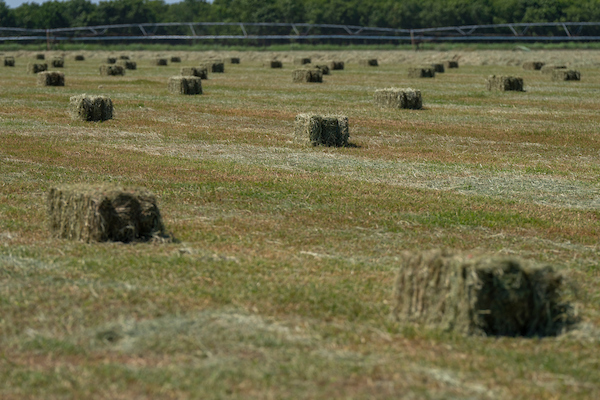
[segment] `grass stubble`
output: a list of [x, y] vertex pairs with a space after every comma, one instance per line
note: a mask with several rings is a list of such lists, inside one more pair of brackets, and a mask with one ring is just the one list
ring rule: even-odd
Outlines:
[[[553, 82], [538, 72], [522, 70], [514, 60], [529, 53], [488, 52], [491, 62], [468, 62], [476, 57], [467, 53], [460, 66], [430, 80], [410, 81], [406, 74], [413, 52], [349, 53], [344, 71], [333, 71], [321, 85], [301, 85], [290, 82], [291, 60], [280, 71], [262, 68], [263, 54], [229, 67], [225, 74], [209, 74], [202, 97], [169, 95], [166, 81], [183, 67], [195, 67], [204, 56], [190, 52], [181, 63], [157, 68], [151, 62], [158, 54], [137, 53], [138, 69], [122, 77], [100, 77], [96, 68], [108, 54], [87, 54], [84, 62], [65, 61], [66, 87], [37, 87], [35, 77], [24, 70], [34, 54], [15, 53], [17, 67], [0, 69], [0, 398], [389, 398], [595, 398], [600, 394], [598, 262], [599, 207], [599, 105], [600, 74], [592, 63], [581, 67], [581, 82]], [[517, 256], [556, 265], [574, 283], [569, 290], [582, 322], [579, 329], [563, 336], [542, 338], [469, 337], [397, 324], [390, 316], [393, 283], [401, 252], [441, 247]], [[49, 187], [82, 183], [142, 186], [156, 194], [166, 227], [178, 239], [175, 243], [89, 244], [50, 238], [45, 201]], [[305, 147], [293, 143], [294, 116], [303, 112], [349, 115], [351, 148]], [[110, 96], [115, 105], [114, 119], [99, 123], [72, 121], [68, 114], [69, 97], [83, 93]], [[391, 85], [422, 90], [423, 110], [384, 110], [372, 104], [373, 91]], [[523, 75], [524, 93], [490, 93], [484, 88], [487, 75]], [[382, 61], [376, 71], [356, 64], [358, 58], [375, 56]], [[544, 53], [553, 63], [569, 61], [569, 52]], [[586, 55], [574, 50], [572, 56], [582, 64]], [[425, 61], [449, 56], [428, 52]], [[388, 62], [394, 56], [407, 62]]]

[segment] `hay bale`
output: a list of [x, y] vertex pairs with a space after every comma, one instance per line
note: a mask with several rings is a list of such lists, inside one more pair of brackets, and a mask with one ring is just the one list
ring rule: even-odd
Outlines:
[[458, 61], [451, 60], [447, 60], [443, 62], [445, 69], [459, 68], [459, 66]]
[[434, 78], [435, 76], [435, 69], [432, 67], [411, 67], [408, 71], [408, 77], [411, 78]]
[[164, 227], [155, 196], [144, 188], [125, 188], [106, 186], [79, 185], [51, 188], [47, 197], [49, 225], [53, 237], [89, 242], [119, 241], [123, 242], [142, 241], [148, 240], [158, 236], [164, 236]]
[[113, 104], [110, 98], [103, 96], [88, 96], [85, 94], [77, 96], [70, 97], [70, 109], [71, 115], [74, 120], [91, 121], [104, 121], [113, 118]]
[[135, 61], [125, 60], [119, 60], [117, 63], [117, 65], [122, 67], [127, 70], [136, 70], [137, 68], [137, 64]]
[[45, 54], [39, 53], [37, 55], [36, 53], [35, 59], [40, 60], [45, 60]]
[[486, 84], [487, 90], [508, 91], [523, 91], [523, 79], [519, 77], [507, 76], [498, 76], [492, 75], [488, 77]]
[[343, 70], [345, 65], [346, 64], [342, 61], [329, 61], [328, 64], [330, 70]]
[[27, 68], [28, 73], [33, 73], [33, 74], [45, 71], [49, 68], [48, 67], [46, 63], [28, 63]]
[[202, 94], [201, 78], [196, 76], [175, 76], [169, 78], [168, 85], [168, 91], [172, 93], [178, 94], [193, 95]]
[[13, 56], [8, 56], [4, 57], [4, 66], [7, 67], [14, 67], [15, 65], [15, 60]]
[[63, 68], [64, 66], [64, 59], [61, 57], [56, 57], [52, 59], [51, 64], [53, 68]]
[[115, 64], [117, 62], [117, 58], [115, 57], [107, 57], [106, 60], [106, 64]]
[[64, 86], [65, 82], [64, 73], [56, 71], [45, 71], [37, 74], [37, 84], [40, 86]]
[[157, 58], [154, 60], [154, 64], [157, 66], [167, 66], [168, 64], [168, 60], [165, 58]]
[[99, 69], [100, 73], [100, 75], [105, 76], [114, 76], [125, 75], [125, 69], [123, 66], [119, 65], [101, 65]]
[[329, 75], [330, 73], [330, 69], [328, 65], [324, 64], [316, 64], [311, 66], [311, 68], [315, 68], [321, 70], [322, 74], [325, 75]]
[[225, 62], [231, 64], [240, 64], [240, 58], [236, 57], [229, 57], [225, 59]]
[[193, 76], [198, 77], [205, 80], [208, 79], [208, 72], [207, 67], [203, 66], [201, 67], [187, 67], [181, 68], [180, 73], [181, 76]]
[[323, 72], [319, 69], [313, 68], [315, 69], [302, 69], [294, 70], [292, 73], [293, 82], [322, 82]]
[[271, 60], [262, 65], [269, 67], [270, 68], [283, 68], [283, 64], [282, 61], [278, 60]]
[[540, 72], [545, 75], [551, 75], [555, 69], [564, 69], [568, 68], [564, 65], [545, 65], [541, 68]]
[[580, 79], [580, 72], [575, 70], [561, 69], [556, 69], [552, 71], [552, 81], [579, 81]]
[[181, 58], [177, 56], [172, 56], [170, 59], [171, 62], [174, 63], [179, 63], [181, 62]]
[[130, 60], [130, 57], [127, 55], [120, 55], [119, 58], [119, 60]]
[[378, 66], [378, 60], [376, 59], [360, 59], [359, 61], [359, 65], [364, 66]]
[[430, 66], [434, 69], [435, 74], [436, 73], [443, 73], [445, 72], [445, 68], [443, 63], [435, 63]]
[[568, 323], [568, 306], [561, 303], [560, 292], [564, 278], [549, 266], [542, 266], [516, 259], [497, 257], [475, 256], [438, 250], [419, 253], [404, 253], [394, 287], [394, 299], [393, 314], [399, 322], [417, 324], [467, 334], [498, 336], [542, 336], [555, 335], [563, 331]]
[[203, 65], [207, 70], [213, 73], [224, 73], [224, 62], [221, 60], [209, 60]]
[[75, 61], [84, 61], [85, 59], [86, 58], [82, 55], [76, 55], [74, 58]]
[[311, 58], [301, 57], [295, 57], [293, 60], [293, 64], [296, 65], [301, 65], [310, 64], [311, 62]]
[[349, 133], [348, 120], [346, 116], [329, 115], [325, 116], [321, 116], [313, 114], [297, 114], [295, 121], [294, 141], [298, 143], [316, 145], [336, 146], [340, 147], [348, 144]]
[[375, 104], [381, 107], [400, 109], [422, 109], [422, 100], [421, 91], [409, 88], [404, 89], [396, 88], [387, 88], [384, 89], [375, 90], [374, 99]]
[[522, 64], [523, 69], [528, 70], [540, 70], [544, 65], [544, 63], [543, 62], [533, 61], [529, 61]]

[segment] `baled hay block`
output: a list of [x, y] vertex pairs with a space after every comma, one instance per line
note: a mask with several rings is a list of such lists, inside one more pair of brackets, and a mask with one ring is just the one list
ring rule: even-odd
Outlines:
[[431, 65], [431, 66], [437, 74], [438, 73], [443, 73], [445, 72], [445, 68], [443, 63], [435, 63]]
[[376, 59], [360, 59], [359, 61], [359, 65], [364, 66], [378, 66], [378, 60]]
[[14, 67], [15, 65], [15, 61], [14, 57], [10, 56], [6, 56], [5, 58], [4, 56], [4, 66], [7, 67]]
[[121, 60], [130, 60], [130, 57], [127, 55], [120, 55], [119, 58]]
[[544, 62], [530, 61], [522, 64], [523, 69], [528, 70], [539, 70], [544, 66]]
[[330, 61], [328, 64], [329, 68], [332, 70], [343, 70], [345, 65], [346, 64], [342, 61]]
[[408, 71], [408, 77], [411, 78], [434, 78], [435, 76], [435, 71], [433, 67], [411, 67]]
[[116, 187], [108, 187], [84, 185], [55, 188], [51, 188], [48, 194], [48, 211], [50, 231], [54, 237], [87, 242], [119, 241], [126, 242], [145, 240], [164, 235], [164, 227], [155, 196], [144, 188], [125, 189]]
[[271, 68], [283, 68], [283, 65], [282, 61], [278, 60], [271, 60], [266, 63], [266, 67], [267, 66]]
[[523, 91], [523, 79], [519, 77], [507, 76], [498, 76], [492, 75], [488, 77], [486, 85], [488, 90], [507, 91]]
[[135, 61], [125, 60], [119, 60], [117, 63], [117, 65], [122, 67], [127, 70], [136, 70], [137, 68], [137, 64]]
[[375, 90], [374, 99], [375, 104], [381, 107], [400, 109], [422, 109], [422, 97], [420, 91], [409, 88], [404, 89], [396, 88], [388, 88], [384, 89]]
[[294, 70], [292, 74], [293, 82], [322, 82], [323, 74], [321, 70], [314, 68], [316, 69], [304, 69]]
[[460, 68], [459, 67], [458, 61], [450, 60], [446, 60], [448, 61], [444, 61], [443, 64], [446, 69], [456, 68]]
[[45, 54], [39, 53], [40, 54], [36, 54], [35, 58], [38, 60], [45, 60]]
[[64, 59], [59, 57], [57, 57], [52, 59], [51, 64], [53, 68], [63, 68], [64, 66]]
[[314, 65], [314, 68], [321, 70], [323, 75], [329, 75], [330, 73], [330, 69], [328, 65], [324, 64], [317, 64], [319, 65]]
[[108, 64], [115, 64], [117, 62], [117, 58], [115, 57], [107, 57], [106, 62]]
[[225, 59], [225, 63], [226, 62], [230, 64], [240, 64], [240, 58], [236, 57], [229, 57]]
[[125, 69], [123, 66], [119, 65], [101, 65], [99, 69], [100, 73], [100, 75], [105, 76], [114, 76], [125, 75]]
[[205, 80], [208, 79], [208, 71], [206, 67], [183, 67], [185, 68], [181, 68], [180, 73], [181, 76], [193, 76], [198, 77]]
[[299, 57], [295, 57], [293, 60], [293, 64], [296, 65], [301, 65], [310, 64], [311, 62], [311, 58]]
[[37, 84], [40, 86], [64, 86], [65, 82], [64, 73], [55, 71], [45, 71], [37, 74]]
[[86, 58], [82, 55], [76, 55], [74, 58], [75, 61], [84, 61], [85, 59]]
[[346, 116], [322, 116], [311, 114], [297, 114], [295, 121], [294, 141], [298, 143], [317, 145], [338, 146], [343, 146], [347, 145], [349, 136], [348, 119]]
[[196, 76], [176, 76], [169, 78], [168, 87], [169, 92], [177, 94], [193, 95], [202, 94], [201, 78]]
[[103, 121], [112, 119], [113, 115], [113, 104], [110, 98], [103, 96], [88, 96], [85, 94], [77, 96], [70, 97], [70, 109], [72, 118], [76, 120], [89, 121]]
[[546, 336], [559, 334], [569, 324], [568, 305], [561, 303], [560, 294], [563, 278], [550, 266], [541, 266], [515, 259], [496, 257], [474, 256], [437, 250], [418, 253], [404, 253], [394, 288], [394, 299], [393, 314], [401, 323], [413, 323], [434, 328], [468, 334], [498, 336]]
[[555, 69], [552, 73], [552, 80], [555, 81], [579, 81], [580, 79], [580, 72], [575, 70], [559, 69]]
[[564, 69], [568, 68], [564, 65], [545, 65], [541, 68], [540, 72], [543, 74], [551, 75], [555, 69]]
[[204, 64], [204, 67], [206, 67], [208, 71], [212, 72], [213, 73], [224, 73], [224, 62], [220, 60], [215, 60], [213, 61], [209, 61]]
[[28, 73], [37, 73], [45, 71], [49, 68], [48, 67], [46, 63], [40, 64], [42, 63], [28, 63], [27, 69]]
[[181, 62], [181, 58], [177, 56], [172, 56], [170, 59], [171, 62], [174, 63], [179, 63]]
[[156, 58], [154, 62], [156, 66], [167, 66], [168, 64], [168, 60], [165, 58]]

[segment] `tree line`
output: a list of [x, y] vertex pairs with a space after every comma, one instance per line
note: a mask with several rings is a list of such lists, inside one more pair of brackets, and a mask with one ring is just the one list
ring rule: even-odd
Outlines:
[[0, 27], [13, 27], [39, 29], [117, 24], [175, 22], [270, 22], [338, 24], [410, 29], [462, 25], [531, 22], [600, 22], [600, 0], [214, 0], [211, 4], [205, 0], [183, 0], [178, 3], [167, 4], [162, 0], [106, 0], [95, 4], [88, 0], [50, 1], [40, 4], [34, 2], [26, 3], [13, 9], [8, 7], [4, 0], [0, 0]]

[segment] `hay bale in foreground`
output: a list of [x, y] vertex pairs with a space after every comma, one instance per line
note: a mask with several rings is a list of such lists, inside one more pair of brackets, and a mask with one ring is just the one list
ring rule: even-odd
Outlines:
[[359, 61], [359, 65], [364, 66], [378, 66], [378, 60], [376, 59], [360, 59]]
[[458, 61], [451, 60], [447, 60], [443, 62], [443, 64], [446, 69], [459, 68], [459, 66]]
[[329, 68], [332, 70], [343, 70], [345, 66], [345, 63], [342, 61], [330, 61], [328, 64]]
[[404, 89], [396, 88], [387, 88], [384, 89], [375, 90], [374, 99], [375, 104], [382, 107], [400, 109], [422, 109], [422, 102], [421, 91], [409, 88]]
[[488, 77], [486, 84], [487, 90], [508, 91], [523, 91], [523, 79], [519, 77], [507, 76], [500, 76], [492, 75]]
[[435, 76], [435, 69], [432, 67], [412, 67], [408, 69], [408, 77], [411, 78], [434, 78]]
[[45, 60], [45, 54], [39, 53], [35, 55], [35, 59], [40, 60]]
[[283, 64], [282, 61], [278, 60], [271, 60], [267, 62], [263, 65], [270, 67], [271, 68], [283, 68]]
[[136, 70], [137, 68], [137, 64], [135, 61], [125, 60], [119, 60], [116, 65], [120, 66], [127, 70]]
[[82, 55], [75, 55], [74, 60], [77, 61], [84, 61], [85, 59], [86, 58]]
[[301, 57], [295, 57], [293, 60], [293, 64], [296, 65], [301, 65], [310, 64], [311, 62], [311, 58]]
[[15, 65], [15, 60], [13, 56], [8, 56], [4, 57], [4, 66], [7, 67], [14, 67]]
[[320, 83], [324, 80], [322, 79], [323, 75], [322, 70], [314, 68], [312, 69], [302, 69], [294, 70], [292, 73], [293, 82], [315, 82]]
[[165, 58], [157, 58], [154, 60], [154, 64], [157, 66], [167, 66], [168, 64], [168, 60]]
[[431, 65], [431, 66], [437, 74], [438, 73], [443, 73], [445, 72], [445, 68], [443, 63], [435, 63]]
[[64, 86], [65, 82], [64, 73], [56, 71], [44, 71], [37, 74], [37, 84], [40, 86]]
[[123, 66], [119, 65], [101, 65], [99, 69], [100, 73], [100, 75], [105, 76], [120, 76], [125, 75], [125, 69]]
[[27, 72], [35, 74], [41, 72], [45, 71], [49, 68], [48, 67], [46, 63], [28, 63], [27, 68]]
[[534, 61], [530, 61], [522, 64], [523, 69], [528, 70], [540, 70], [544, 65], [544, 63], [542, 62]]
[[90, 242], [119, 241], [123, 242], [142, 241], [158, 236], [163, 236], [165, 230], [155, 196], [147, 190], [142, 188], [134, 188], [128, 189], [106, 186], [79, 185], [55, 188], [51, 188], [47, 196], [48, 207], [49, 227], [53, 237]]
[[561, 69], [556, 69], [552, 71], [552, 81], [579, 81], [580, 79], [580, 72], [575, 70]]
[[172, 56], [170, 59], [171, 62], [174, 63], [179, 63], [181, 62], [181, 58], [178, 56]]
[[106, 64], [115, 64], [117, 62], [117, 58], [115, 57], [107, 57], [106, 60]]
[[213, 73], [224, 73], [224, 62], [221, 60], [208, 60], [203, 66], [209, 71]]
[[207, 67], [203, 66], [201, 67], [185, 67], [181, 68], [180, 73], [181, 76], [193, 76], [198, 77], [205, 80], [208, 79], [208, 72]]
[[555, 69], [566, 69], [568, 68], [564, 65], [545, 65], [541, 68], [540, 72], [543, 74], [547, 75], [551, 75]]
[[64, 59], [61, 57], [56, 57], [52, 59], [51, 64], [53, 68], [64, 68]]
[[77, 96], [70, 97], [70, 110], [71, 116], [74, 120], [91, 121], [104, 121], [113, 118], [113, 105], [112, 101], [109, 97], [101, 96], [88, 96], [85, 94]]
[[346, 116], [329, 115], [323, 116], [312, 114], [298, 114], [295, 119], [294, 141], [298, 143], [316, 145], [336, 146], [340, 147], [348, 144], [349, 133], [348, 120]]
[[178, 94], [193, 95], [202, 94], [202, 89], [201, 78], [196, 76], [175, 76], [169, 78], [168, 85], [168, 91], [172, 93]]
[[499, 336], [546, 336], [560, 334], [569, 325], [568, 306], [561, 303], [560, 293], [564, 278], [549, 266], [538, 266], [532, 263], [512, 258], [476, 256], [437, 250], [418, 253], [404, 253], [395, 283], [393, 314], [397, 320], [464, 334]]

